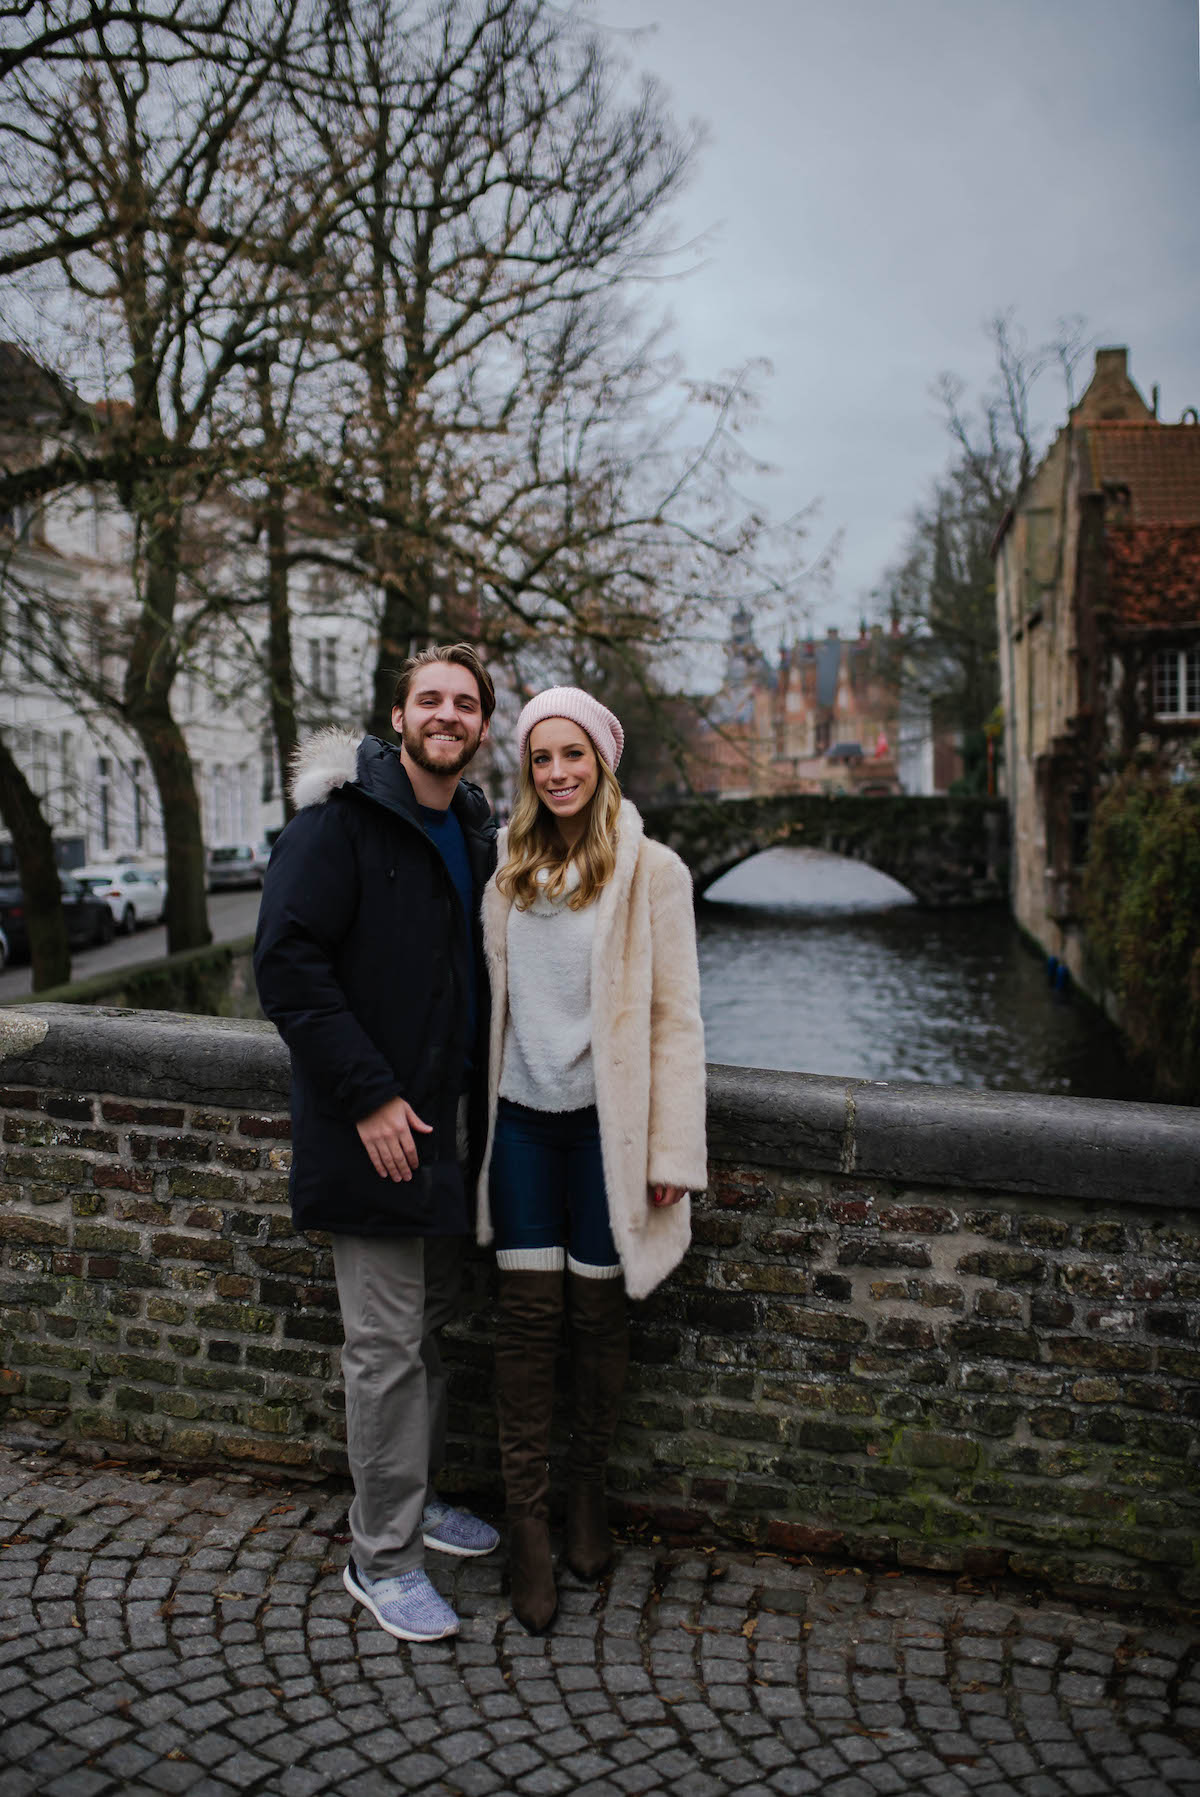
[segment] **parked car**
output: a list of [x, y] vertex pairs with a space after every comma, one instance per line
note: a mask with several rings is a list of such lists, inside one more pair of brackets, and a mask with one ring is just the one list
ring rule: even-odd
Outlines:
[[258, 846], [241, 843], [215, 847], [208, 852], [208, 887], [210, 891], [241, 886], [262, 886], [271, 851], [265, 844]]
[[137, 925], [159, 923], [165, 915], [166, 897], [165, 887], [149, 869], [126, 862], [91, 863], [75, 870], [75, 876], [97, 896], [109, 903], [116, 926], [125, 934], [132, 934]]
[[[113, 939], [116, 926], [108, 901], [97, 897], [75, 877], [60, 874], [64, 913], [70, 946], [74, 948], [106, 943]], [[27, 959], [29, 954], [26, 911], [23, 891], [19, 883], [9, 879], [0, 884], [0, 926], [6, 935], [11, 959]]]
[[2, 929], [0, 929], [0, 972], [6, 967], [10, 958], [10, 951], [7, 937]]
[[139, 873], [156, 881], [163, 893], [164, 907], [164, 917], [168, 884], [164, 857], [143, 859], [135, 856], [127, 864], [135, 867]]

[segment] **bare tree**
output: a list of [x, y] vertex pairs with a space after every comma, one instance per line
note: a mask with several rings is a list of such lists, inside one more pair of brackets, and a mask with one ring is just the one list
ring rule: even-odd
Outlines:
[[1073, 370], [1086, 348], [1081, 321], [1064, 320], [1053, 343], [1030, 347], [1010, 313], [997, 314], [986, 327], [994, 349], [994, 379], [974, 407], [965, 405], [965, 386], [956, 376], [941, 374], [933, 389], [954, 448], [944, 471], [934, 483], [929, 498], [916, 507], [900, 559], [887, 573], [876, 597], [893, 620], [902, 625], [906, 681], [962, 739], [968, 778], [982, 779], [984, 730], [999, 700], [999, 681], [993, 543], [1009, 508], [1019, 501], [1040, 456], [1041, 434], [1031, 412], [1036, 388], [1050, 370], [1057, 367], [1070, 395]]
[[674, 130], [651, 83], [626, 96], [595, 35], [545, 0], [444, 0], [426, 8], [410, 0], [375, 0], [332, 15], [321, 53], [319, 96], [296, 88], [295, 107], [323, 151], [341, 205], [327, 251], [342, 273], [330, 328], [343, 362], [340, 445], [350, 471], [374, 504], [370, 545], [381, 596], [374, 726], [386, 730], [395, 663], [436, 629], [447, 596], [466, 590], [478, 597], [513, 490], [528, 495], [538, 476], [515, 460], [530, 445], [529, 398], [565, 339], [582, 346], [581, 316], [597, 296], [649, 269], [658, 250], [657, 225], [687, 166], [690, 142]]
[[[168, 33], [150, 11], [135, 23], [97, 8], [95, 26], [19, 63], [14, 99], [0, 121], [14, 147], [12, 184], [0, 193], [0, 253], [17, 257], [23, 296], [36, 276], [54, 303], [80, 307], [92, 342], [91, 381], [110, 401], [81, 411], [38, 463], [0, 473], [0, 500], [30, 500], [88, 482], [109, 485], [134, 518], [134, 625], [112, 645], [125, 659], [119, 690], [89, 669], [90, 697], [138, 734], [157, 778], [167, 833], [173, 947], [205, 938], [198, 804], [182, 734], [171, 711], [172, 684], [210, 630], [220, 630], [266, 687], [280, 765], [294, 746], [302, 689], [292, 657], [293, 571], [305, 561], [370, 578], [378, 593], [373, 728], [387, 731], [394, 664], [435, 630], [471, 633], [522, 670], [581, 653], [580, 644], [651, 691], [663, 684], [660, 665], [720, 597], [787, 586], [755, 559], [764, 524], [735, 495], [748, 388], [744, 374], [702, 387], [687, 384], [628, 299], [643, 276], [662, 273], [662, 214], [685, 175], [692, 140], [675, 131], [652, 84], [635, 89], [576, 17], [539, 0], [377, 0], [351, 8], [268, 8], [263, 0], [194, 0]], [[238, 588], [230, 557], [202, 542], [226, 503], [261, 549], [263, 571]], [[71, 632], [45, 631], [67, 686]]]
[[[245, 443], [244, 366], [272, 330], [296, 268], [312, 251], [312, 172], [292, 165], [275, 129], [275, 80], [297, 32], [299, 0], [268, 7], [241, 0], [193, 10], [194, 29], [161, 28], [156, 14], [98, 8], [88, 28], [22, 59], [8, 83], [0, 128], [8, 175], [0, 196], [0, 242], [13, 268], [36, 261], [58, 278], [48, 290], [63, 342], [70, 334], [71, 314], [85, 322], [93, 369], [112, 399], [86, 413], [90, 443], [79, 418], [59, 448], [9, 481], [32, 495], [95, 479], [111, 482], [135, 523], [130, 573], [137, 601], [120, 692], [103, 695], [143, 745], [158, 787], [167, 841], [168, 935], [172, 950], [209, 941], [200, 812], [188, 751], [170, 704], [189, 603], [188, 514], [225, 479]], [[258, 178], [266, 160], [274, 161], [270, 183]]]
[[178, 0], [163, 0], [163, 4], [106, 4], [99, 0], [82, 7], [76, 0], [18, 0], [17, 4], [0, 4], [0, 81], [25, 65], [35, 63], [70, 62], [97, 29], [126, 27], [140, 32], [152, 30], [162, 35], [164, 58], [170, 58], [173, 39], [179, 60], [189, 60], [196, 52], [220, 43], [236, 14], [235, 0], [206, 5], [203, 0], [189, 6]]

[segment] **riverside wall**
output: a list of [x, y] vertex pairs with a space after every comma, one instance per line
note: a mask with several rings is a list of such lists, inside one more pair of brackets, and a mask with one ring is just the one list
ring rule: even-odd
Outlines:
[[[1200, 1111], [958, 1090], [710, 1068], [710, 1184], [694, 1201], [694, 1247], [678, 1273], [634, 1313], [634, 1362], [611, 1474], [623, 1518], [657, 1531], [985, 1577], [1014, 1573], [1061, 1588], [1162, 1600], [1200, 1601]], [[295, 1235], [288, 1211], [288, 1060], [268, 1025], [219, 1018], [38, 1003], [0, 1013], [0, 1410], [19, 1432], [65, 1439], [106, 1455], [319, 1476], [345, 1469], [338, 1316], [327, 1237]], [[471, 1253], [464, 1315], [449, 1341], [453, 1404], [447, 1489], [493, 1504], [499, 1496], [490, 1367], [490, 1265]]]
[[[254, 938], [252, 934], [244, 937], [113, 968], [40, 992], [37, 1002], [108, 1008], [113, 1006], [141, 1010], [161, 1010], [220, 1017], [261, 1018], [252, 965]], [[31, 1002], [26, 995], [3, 1001], [0, 1010], [26, 1006]]]

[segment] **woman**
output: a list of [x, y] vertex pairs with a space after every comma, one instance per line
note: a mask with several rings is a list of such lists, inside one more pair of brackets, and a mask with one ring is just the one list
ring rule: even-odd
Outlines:
[[567, 1562], [580, 1577], [596, 1579], [613, 1557], [605, 1500], [605, 1469], [628, 1361], [627, 1295], [643, 1298], [679, 1263], [691, 1239], [687, 1191], [706, 1184], [704, 1055], [690, 874], [674, 852], [645, 838], [640, 815], [621, 795], [615, 774], [625, 739], [615, 714], [579, 688], [557, 686], [531, 699], [518, 718], [519, 790], [509, 829], [499, 837], [499, 868], [483, 899], [484, 942], [492, 985], [489, 1134], [479, 1191], [479, 1240], [496, 1244], [500, 1292], [496, 1363], [501, 1455], [511, 1533], [512, 1603], [517, 1617], [533, 1634], [546, 1630], [558, 1608], [548, 1529], [548, 1459], [556, 1352], [565, 1310], [571, 1342], [573, 1407], [568, 1467]]

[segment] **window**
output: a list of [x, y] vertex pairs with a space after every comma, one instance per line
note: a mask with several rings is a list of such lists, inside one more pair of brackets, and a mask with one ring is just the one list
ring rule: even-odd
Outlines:
[[220, 842], [227, 837], [226, 817], [227, 809], [225, 770], [222, 764], [214, 764], [210, 772], [208, 786], [209, 812], [207, 836], [212, 841]]
[[335, 638], [321, 639], [316, 637], [309, 639], [309, 684], [314, 697], [333, 701], [337, 696], [337, 643]]
[[78, 782], [75, 739], [71, 732], [65, 730], [61, 733], [60, 746], [61, 812], [64, 829], [73, 829], [77, 827], [79, 811], [78, 804]]
[[263, 805], [272, 803], [275, 795], [275, 748], [271, 726], [268, 722], [263, 728], [260, 741], [261, 749], [261, 767], [262, 771], [260, 796]]
[[19, 602], [17, 624], [17, 656], [20, 673], [26, 677], [33, 677], [35, 673], [34, 660], [36, 649], [36, 624], [32, 602], [26, 598]]
[[246, 825], [247, 798], [251, 790], [251, 769], [248, 763], [243, 762], [230, 771], [230, 795], [228, 840], [240, 839], [247, 834]]
[[0, 530], [18, 542], [28, 541], [33, 533], [33, 528], [35, 517], [35, 508], [29, 505], [19, 503], [0, 512]]
[[1089, 847], [1091, 822], [1089, 796], [1087, 790], [1077, 789], [1070, 794], [1068, 816], [1071, 862], [1074, 867], [1082, 867], [1087, 861]]
[[98, 678], [103, 678], [105, 656], [108, 648], [107, 633], [107, 615], [103, 606], [97, 604], [92, 608], [89, 620], [89, 633], [91, 657], [91, 671]]
[[146, 817], [146, 798], [144, 782], [145, 771], [144, 762], [140, 759], [135, 759], [132, 763], [133, 822], [135, 847], [141, 849], [144, 845]]
[[97, 763], [100, 837], [102, 849], [106, 852], [110, 851], [111, 817], [111, 760], [102, 756]]
[[1153, 665], [1153, 707], [1156, 718], [1200, 717], [1200, 644], [1188, 648], [1157, 651]]
[[34, 729], [31, 734], [31, 753], [32, 767], [30, 783], [38, 797], [44, 804], [49, 794], [50, 782], [50, 738], [42, 731]]

